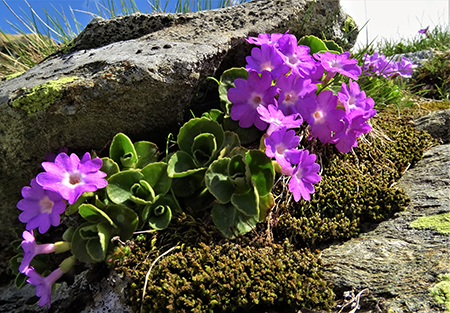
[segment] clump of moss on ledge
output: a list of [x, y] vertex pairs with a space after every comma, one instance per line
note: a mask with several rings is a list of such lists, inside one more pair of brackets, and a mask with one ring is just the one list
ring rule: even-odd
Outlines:
[[[265, 309], [275, 306], [289, 312], [304, 307], [315, 309], [328, 308], [333, 305], [333, 293], [329, 284], [322, 280], [319, 274], [321, 264], [318, 253], [312, 253], [308, 250], [296, 250], [286, 241], [282, 244], [242, 244], [229, 242], [209, 245], [202, 243], [198, 246], [182, 246], [161, 259], [153, 268], [150, 275], [142, 312], [244, 312], [261, 312]], [[134, 282], [131, 298], [137, 312], [140, 306], [145, 277], [149, 267], [149, 262], [139, 267], [138, 271], [130, 271]], [[137, 248], [134, 260], [129, 264], [130, 268], [138, 260], [145, 257], [148, 252]]]
[[375, 223], [389, 218], [396, 212], [404, 210], [410, 201], [405, 193], [395, 187], [403, 172], [420, 160], [425, 149], [437, 144], [437, 141], [424, 131], [417, 131], [410, 122], [408, 117], [398, 118], [397, 114], [387, 113], [378, 114], [373, 120], [374, 131], [364, 140], [359, 140], [358, 147], [354, 149], [354, 153], [342, 154], [329, 145], [323, 146], [316, 144], [315, 149], [321, 150], [322, 161], [323, 165], [322, 179], [310, 201], [301, 200], [298, 204], [288, 200], [280, 204], [278, 211], [273, 211], [278, 217], [273, 231], [280, 237], [287, 237], [299, 247], [313, 247], [326, 241], [341, 239], [345, 239], [356, 236], [364, 223]]

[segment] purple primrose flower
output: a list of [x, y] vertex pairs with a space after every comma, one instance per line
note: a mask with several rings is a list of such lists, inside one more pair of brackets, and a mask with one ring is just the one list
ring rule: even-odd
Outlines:
[[24, 255], [22, 259], [21, 263], [19, 267], [19, 272], [24, 273], [29, 268], [29, 264], [36, 255], [41, 254], [46, 254], [51, 253], [55, 251], [55, 244], [44, 244], [38, 245], [35, 240], [35, 238], [32, 233], [28, 232], [29, 231], [24, 231], [22, 235], [24, 240], [21, 242], [21, 246], [24, 252]]
[[306, 150], [300, 150], [299, 161], [298, 165], [293, 171], [292, 176], [289, 182], [289, 189], [293, 195], [296, 202], [298, 202], [302, 196], [306, 201], [310, 201], [310, 194], [313, 194], [315, 190], [313, 184], [318, 183], [321, 179], [320, 175], [318, 175], [319, 169], [320, 171], [320, 167], [316, 162], [316, 154], [311, 154]]
[[17, 203], [17, 208], [23, 212], [19, 216], [19, 220], [23, 223], [27, 223], [26, 229], [30, 231], [38, 227], [40, 233], [45, 233], [50, 227], [50, 225], [57, 226], [60, 224], [60, 216], [65, 210], [66, 204], [62, 197], [58, 193], [48, 190], [44, 190], [36, 181], [36, 179], [32, 179], [30, 183], [31, 187], [26, 186], [22, 188], [22, 193], [23, 199]]
[[344, 117], [345, 129], [340, 133], [336, 135], [333, 139], [333, 143], [335, 143], [338, 150], [343, 153], [347, 153], [351, 151], [352, 147], [357, 147], [357, 138], [363, 133], [367, 133], [371, 130], [371, 126], [365, 122], [368, 120], [365, 116], [365, 111], [361, 110], [354, 110], [348, 114]]
[[285, 65], [282, 58], [273, 46], [268, 44], [264, 44], [259, 48], [253, 48], [251, 52], [251, 56], [247, 56], [246, 59], [247, 63], [246, 68], [249, 71], [254, 70], [261, 74], [262, 71], [266, 71], [270, 72], [272, 79], [276, 79], [282, 75], [284, 75], [290, 71], [289, 66]]
[[427, 28], [421, 29], [419, 30], [418, 33], [428, 35], [429, 26], [425, 27]]
[[264, 141], [266, 148], [266, 155], [271, 158], [275, 158], [277, 162], [281, 167], [283, 173], [283, 168], [291, 169], [291, 164], [298, 164], [300, 151], [296, 149], [298, 146], [300, 141], [300, 137], [295, 135], [295, 130], [289, 130], [288, 132], [286, 126], [280, 129], [273, 132], [270, 136], [266, 137]]
[[282, 111], [278, 110], [275, 105], [269, 105], [267, 108], [259, 104], [257, 111], [260, 115], [260, 119], [265, 122], [269, 124], [269, 127], [266, 132], [269, 136], [276, 130], [281, 129], [279, 128], [285, 127], [288, 129], [295, 128], [299, 128], [303, 121], [302, 117], [297, 113], [291, 115], [285, 116]]
[[298, 113], [297, 107], [299, 103], [298, 99], [303, 98], [317, 90], [317, 85], [312, 83], [310, 79], [305, 79], [298, 75], [292, 74], [288, 76], [282, 76], [278, 78], [276, 84], [279, 89], [279, 98], [278, 107], [283, 113], [288, 115]]
[[239, 126], [243, 128], [247, 128], [254, 125], [261, 130], [265, 130], [267, 126], [266, 122], [261, 120], [256, 109], [260, 105], [266, 107], [270, 104], [275, 104], [275, 96], [277, 93], [277, 87], [271, 86], [272, 82], [271, 76], [269, 72], [265, 71], [261, 72], [261, 78], [256, 71], [251, 71], [247, 80], [239, 78], [234, 81], [236, 88], [230, 88], [227, 94], [229, 101], [233, 103], [230, 111], [230, 115], [232, 119], [239, 122]]
[[328, 72], [325, 80], [328, 81], [333, 78], [336, 72], [353, 79], [358, 81], [358, 78], [361, 74], [361, 68], [357, 64], [358, 61], [355, 59], [349, 59], [350, 55], [350, 52], [346, 52], [339, 54], [333, 53], [326, 51], [322, 53], [314, 53], [314, 57], [321, 62], [322, 66]]
[[76, 154], [71, 154], [70, 157], [64, 153], [60, 153], [55, 159], [55, 163], [49, 162], [43, 162], [42, 166], [46, 172], [38, 174], [36, 178], [37, 183], [47, 190], [58, 192], [64, 199], [68, 200], [69, 204], [73, 204], [83, 192], [93, 192], [99, 189], [106, 187], [107, 182], [104, 178], [107, 174], [99, 171], [102, 166], [102, 160], [98, 158], [91, 159], [90, 153], [85, 153], [81, 160]]
[[376, 113], [376, 109], [373, 109], [374, 105], [374, 100], [370, 97], [366, 97], [365, 91], [361, 91], [359, 86], [357, 82], [353, 82], [351, 78], [349, 81], [349, 87], [344, 83], [342, 83], [341, 89], [338, 93], [338, 97], [339, 101], [344, 107], [346, 112], [349, 113], [355, 110], [361, 110], [365, 111], [365, 117], [369, 118], [373, 117]]
[[36, 286], [36, 296], [40, 297], [39, 303], [38, 301], [39, 306], [43, 306], [47, 305], [48, 308], [50, 308], [51, 300], [51, 289], [53, 284], [60, 278], [61, 278], [64, 273], [60, 268], [56, 269], [50, 274], [46, 277], [41, 276], [32, 266], [25, 271], [25, 274], [29, 277], [27, 282], [35, 286]]
[[318, 138], [322, 143], [326, 143], [330, 142], [333, 134], [342, 131], [344, 125], [341, 120], [345, 114], [345, 110], [336, 108], [338, 99], [331, 90], [323, 90], [318, 96], [316, 101], [309, 101], [305, 102], [299, 107], [300, 113], [305, 121], [311, 126], [311, 135]]

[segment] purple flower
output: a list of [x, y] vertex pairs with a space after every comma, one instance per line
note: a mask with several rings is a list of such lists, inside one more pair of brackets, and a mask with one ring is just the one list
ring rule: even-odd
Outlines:
[[295, 128], [299, 128], [303, 121], [302, 117], [298, 113], [286, 116], [284, 115], [282, 111], [278, 110], [274, 105], [269, 105], [267, 108], [259, 104], [257, 111], [260, 115], [260, 119], [265, 122], [270, 124], [267, 130], [267, 134], [270, 136], [272, 132], [286, 126], [287, 129]]
[[36, 255], [41, 254], [46, 254], [51, 253], [55, 251], [55, 244], [44, 244], [40, 245], [36, 244], [35, 238], [32, 233], [28, 232], [29, 231], [24, 231], [22, 235], [24, 240], [21, 242], [21, 246], [24, 252], [24, 255], [18, 270], [23, 273], [29, 268], [29, 264]]
[[249, 37], [249, 38], [245, 40], [251, 44], [260, 45], [267, 44], [272, 45], [276, 45], [279, 39], [285, 35], [288, 31], [285, 34], [277, 33], [268, 34], [266, 33], [259, 34], [258, 37]]
[[245, 68], [249, 71], [254, 70], [261, 74], [262, 71], [266, 71], [270, 72], [272, 79], [276, 79], [282, 75], [284, 75], [290, 71], [289, 66], [285, 65], [282, 58], [275, 49], [272, 45], [264, 44], [261, 45], [261, 49], [257, 48], [253, 48], [251, 52], [251, 56], [247, 56], [246, 60], [248, 64]]
[[302, 98], [311, 93], [314, 93], [317, 89], [317, 85], [311, 83], [311, 80], [300, 77], [299, 75], [292, 74], [288, 76], [282, 76], [278, 78], [276, 84], [279, 89], [279, 99], [278, 108], [285, 114], [293, 114], [298, 113], [296, 106], [299, 105], [299, 99]]
[[348, 153], [352, 148], [357, 146], [357, 138], [363, 133], [367, 133], [371, 130], [371, 126], [366, 123], [367, 119], [364, 114], [365, 112], [362, 110], [355, 110], [347, 114], [344, 118], [344, 122], [346, 126], [344, 130], [333, 138], [333, 143], [335, 143], [338, 150], [343, 153]]
[[305, 121], [311, 126], [311, 135], [318, 138], [323, 143], [330, 142], [333, 134], [342, 131], [344, 125], [341, 120], [345, 114], [344, 110], [336, 108], [338, 99], [331, 90], [323, 90], [318, 96], [316, 101], [306, 101], [299, 108], [300, 113]]
[[398, 74], [396, 75], [400, 75], [403, 77], [409, 78], [412, 77], [413, 70], [415, 67], [415, 65], [408, 59], [404, 57], [402, 57], [402, 60], [393, 64], [393, 71], [394, 71]]
[[376, 110], [373, 109], [374, 105], [374, 102], [372, 98], [366, 96], [365, 92], [360, 90], [360, 88], [357, 82], [353, 82], [350, 78], [349, 83], [350, 88], [344, 83], [342, 83], [341, 89], [338, 93], [338, 97], [339, 101], [344, 107], [346, 112], [349, 113], [355, 110], [361, 110], [365, 111], [365, 118], [371, 118], [376, 114]]
[[353, 79], [358, 81], [358, 78], [361, 74], [361, 68], [357, 64], [358, 61], [355, 59], [349, 59], [350, 55], [350, 52], [346, 52], [339, 54], [340, 55], [326, 51], [322, 53], [315, 53], [314, 56], [316, 59], [320, 61], [324, 69], [328, 71], [326, 81], [328, 81], [334, 76], [336, 72]]
[[428, 34], [428, 32], [429, 26], [425, 27], [427, 28], [421, 29], [419, 30], [418, 33], [423, 34], [429, 35]]
[[[317, 71], [317, 63], [314, 59], [309, 53], [310, 52], [310, 48], [306, 46], [298, 46], [296, 37], [294, 35], [286, 34], [278, 40], [278, 50], [281, 55], [288, 66], [292, 69], [292, 73], [307, 78], [311, 75]], [[320, 78], [323, 74], [323, 69], [321, 73]]]
[[266, 148], [266, 155], [271, 158], [275, 158], [277, 162], [281, 167], [283, 173], [283, 168], [291, 169], [291, 164], [298, 164], [300, 151], [296, 149], [298, 146], [300, 141], [300, 137], [295, 135], [295, 130], [289, 130], [288, 132], [286, 126], [280, 129], [275, 131], [267, 137], [264, 141]]
[[302, 196], [306, 201], [310, 201], [310, 194], [313, 194], [315, 190], [313, 184], [317, 183], [322, 179], [318, 174], [320, 167], [319, 165], [315, 163], [316, 159], [316, 155], [311, 153], [311, 156], [307, 150], [300, 150], [299, 161], [298, 165], [293, 171], [292, 176], [289, 182], [289, 189], [293, 195], [296, 202], [298, 202]]
[[53, 284], [60, 278], [61, 278], [64, 273], [60, 268], [56, 269], [50, 274], [46, 277], [41, 276], [34, 268], [30, 267], [24, 273], [29, 277], [27, 282], [35, 286], [36, 286], [36, 296], [40, 297], [39, 306], [47, 305], [50, 309], [51, 299], [51, 289]]
[[99, 189], [106, 187], [107, 181], [102, 178], [107, 175], [99, 170], [102, 166], [102, 159], [96, 158], [91, 160], [90, 154], [86, 153], [80, 161], [79, 157], [75, 154], [68, 155], [64, 153], [60, 153], [55, 159], [55, 163], [49, 162], [43, 162], [42, 166], [46, 172], [38, 174], [36, 178], [37, 183], [47, 190], [58, 192], [64, 199], [68, 200], [69, 204], [73, 204], [83, 192], [93, 192]]
[[23, 212], [19, 216], [19, 220], [23, 223], [27, 223], [26, 229], [30, 231], [38, 227], [40, 233], [45, 233], [50, 227], [50, 225], [57, 226], [60, 224], [60, 215], [65, 211], [66, 203], [58, 193], [43, 189], [36, 181], [36, 179], [32, 179], [30, 183], [31, 187], [26, 186], [22, 188], [22, 195], [24, 199], [20, 200], [17, 204], [17, 208]]
[[252, 71], [249, 75], [247, 80], [239, 78], [234, 81], [236, 88], [230, 88], [228, 91], [228, 100], [233, 103], [230, 111], [230, 115], [232, 119], [239, 122], [239, 126], [243, 128], [247, 128], [254, 125], [261, 130], [265, 130], [267, 123], [261, 120], [256, 109], [260, 105], [266, 107], [270, 104], [275, 104], [275, 96], [277, 93], [277, 87], [271, 86], [272, 82], [271, 76], [269, 72], [265, 71], [261, 72], [261, 78], [256, 71]]

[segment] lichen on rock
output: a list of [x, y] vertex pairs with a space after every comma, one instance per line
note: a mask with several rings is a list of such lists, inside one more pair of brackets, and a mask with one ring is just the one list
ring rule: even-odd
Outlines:
[[65, 85], [74, 81], [79, 78], [75, 76], [70, 76], [68, 77], [64, 77], [57, 80], [47, 82], [36, 86], [29, 89], [23, 89], [19, 90], [20, 95], [9, 103], [12, 107], [19, 108], [27, 112], [28, 116], [32, 115], [38, 111], [44, 110], [47, 108], [62, 96], [62, 92]]
[[450, 234], [450, 212], [445, 213], [428, 216], [421, 217], [411, 223], [410, 222], [410, 227], [418, 229], [429, 229], [434, 230], [442, 234]]

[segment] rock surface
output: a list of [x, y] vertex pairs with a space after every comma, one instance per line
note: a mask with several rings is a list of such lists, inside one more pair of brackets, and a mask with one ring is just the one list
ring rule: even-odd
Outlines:
[[[19, 213], [15, 206], [20, 197], [20, 190], [41, 170], [40, 165], [46, 153], [55, 152], [61, 147], [68, 147], [74, 152], [83, 152], [89, 149], [101, 149], [117, 132], [124, 132], [134, 141], [146, 139], [164, 145], [168, 132], [176, 132], [192, 108], [196, 112], [201, 112], [212, 106], [211, 102], [205, 101], [202, 108], [193, 104], [199, 84], [208, 76], [219, 76], [223, 70], [232, 66], [243, 66], [251, 46], [244, 39], [249, 36], [256, 36], [260, 33], [284, 32], [288, 30], [299, 37], [312, 34], [320, 36], [324, 30], [328, 38], [337, 40], [344, 37], [350, 19], [339, 7], [339, 1], [319, 0], [261, 0], [222, 9], [186, 14], [135, 14], [110, 20], [93, 20], [75, 41], [69, 53], [58, 53], [19, 76], [0, 83], [0, 190], [1, 234], [0, 247], [12, 239], [11, 227], [18, 224], [17, 217]], [[349, 48], [354, 42], [354, 38], [343, 43]]]
[[[397, 213], [395, 218], [381, 223], [374, 229], [344, 243], [330, 246], [322, 251], [325, 279], [334, 284], [337, 297], [342, 297], [343, 291], [369, 289], [369, 295], [362, 300], [362, 311], [385, 312], [389, 309], [395, 312], [443, 312], [444, 308], [442, 304], [438, 304], [429, 294], [429, 290], [437, 281], [438, 274], [450, 273], [450, 236], [428, 229], [414, 229], [409, 225], [418, 218], [424, 216], [429, 216], [450, 211], [450, 143], [431, 148], [424, 154], [424, 158], [415, 167], [408, 170], [399, 182], [398, 187], [403, 188], [412, 200], [406, 211]], [[440, 131], [433, 133], [441, 123], [442, 112], [436, 112], [428, 119], [432, 136], [439, 138]], [[415, 124], [421, 125], [416, 119]], [[447, 126], [449, 120], [447, 115]]]
[[450, 109], [445, 110], [433, 112], [414, 121], [417, 129], [421, 130], [425, 130], [431, 134], [433, 138], [441, 139], [444, 144], [450, 143]]

